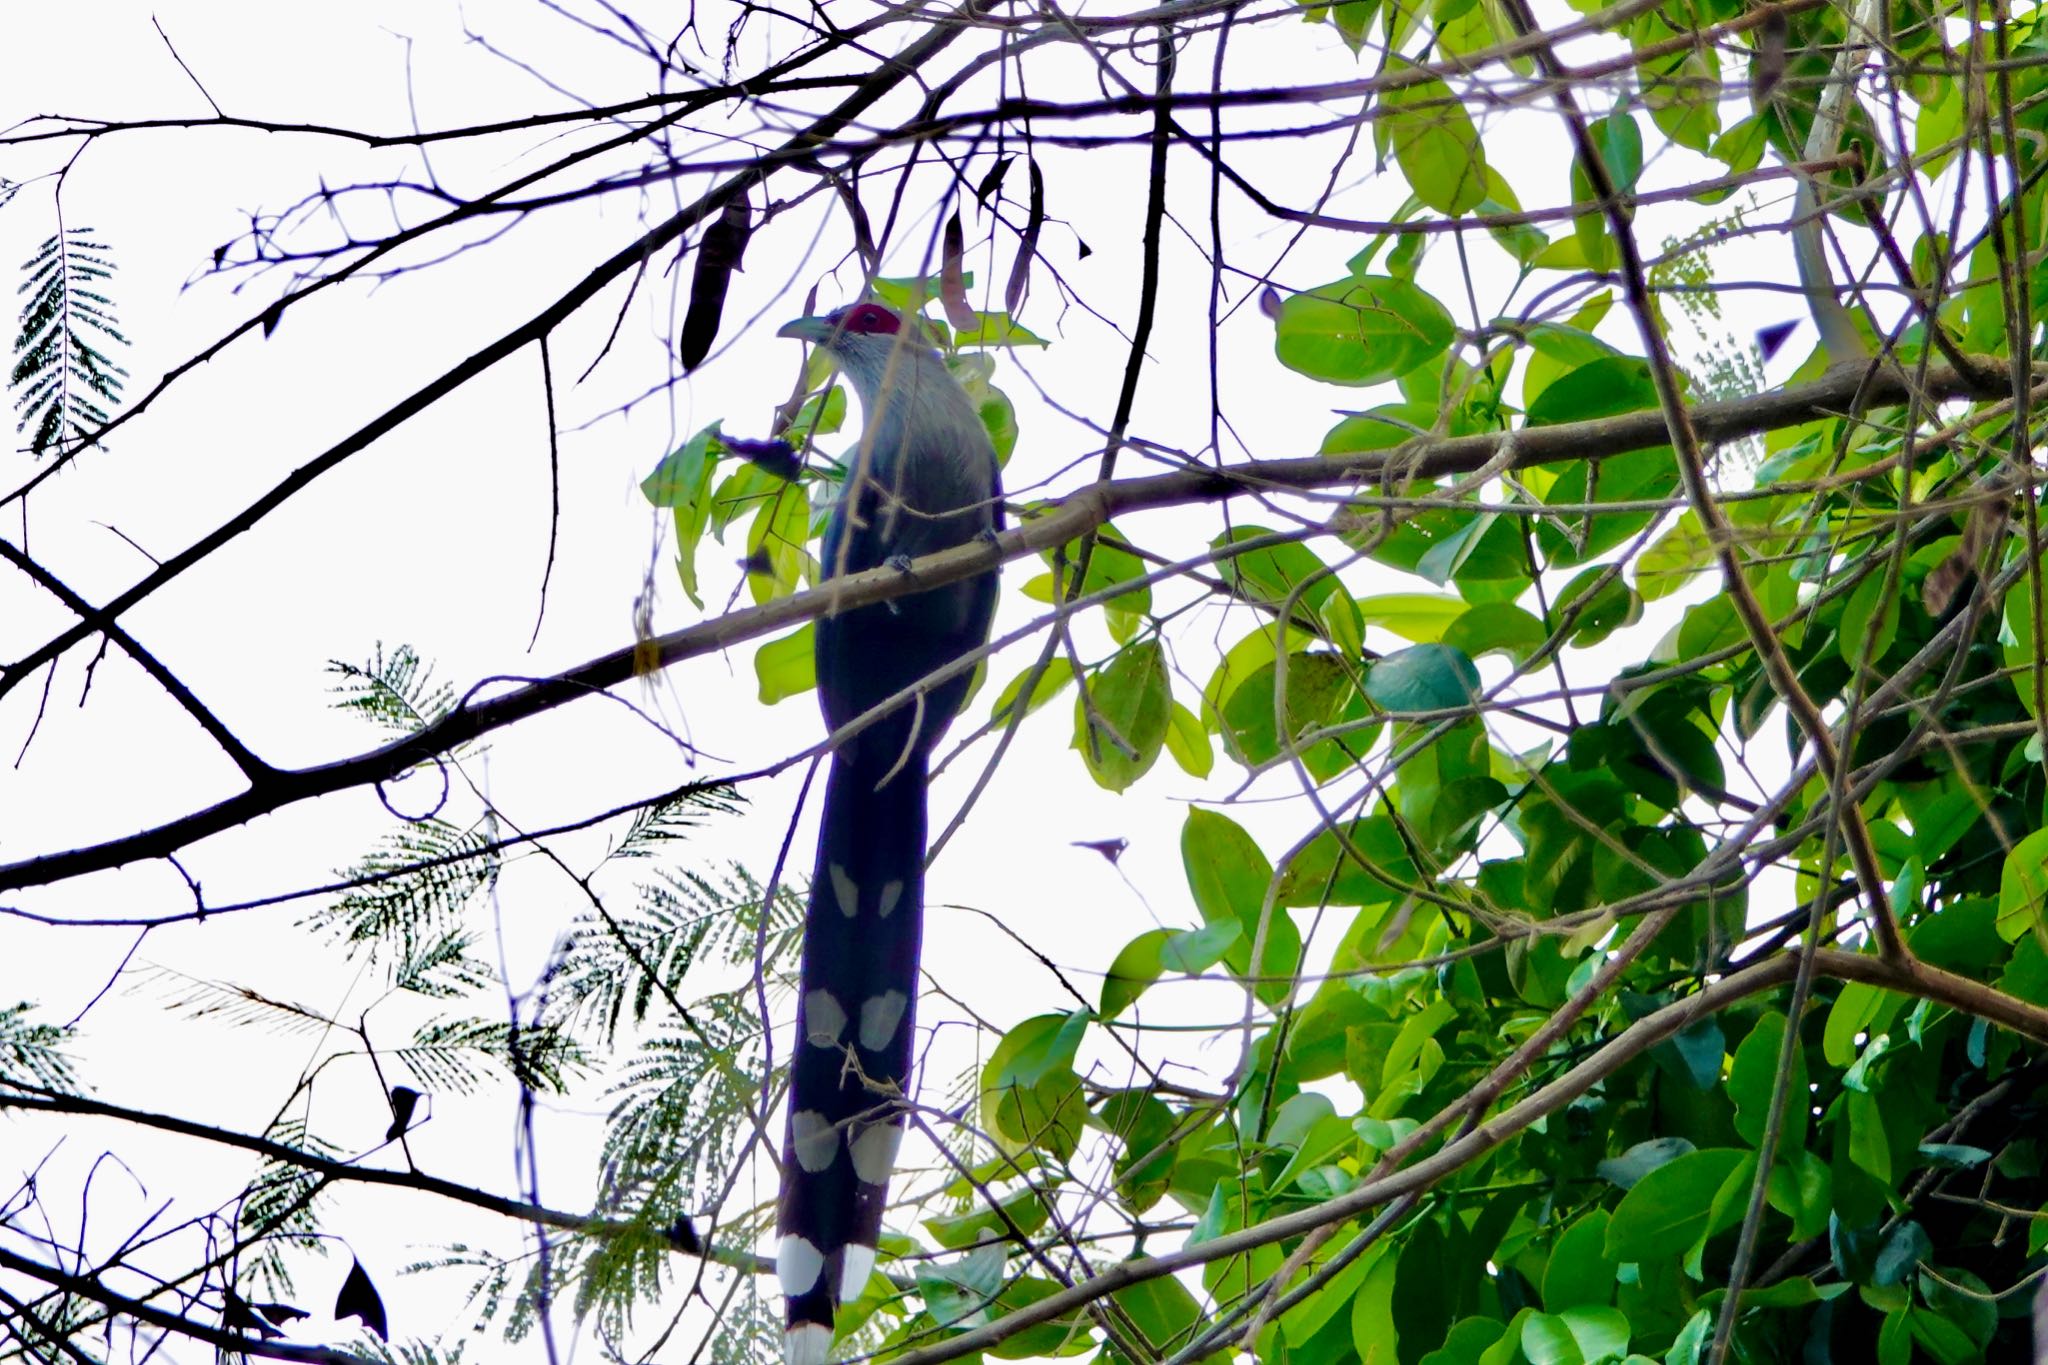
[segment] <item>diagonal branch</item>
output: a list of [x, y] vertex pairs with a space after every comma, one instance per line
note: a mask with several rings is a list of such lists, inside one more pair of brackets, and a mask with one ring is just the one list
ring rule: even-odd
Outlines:
[[[171, 853], [201, 839], [304, 800], [383, 782], [474, 739], [632, 679], [651, 657], [659, 667], [722, 650], [823, 616], [939, 586], [1069, 542], [1118, 515], [1256, 494], [1310, 490], [1383, 480], [1391, 471], [1426, 480], [1482, 469], [1511, 444], [1513, 469], [1601, 457], [1668, 444], [1664, 414], [1646, 410], [1583, 422], [1450, 438], [1419, 438], [1391, 451], [1245, 462], [1221, 468], [1198, 468], [1090, 485], [996, 537], [916, 560], [906, 573], [888, 566], [830, 581], [821, 587], [729, 613], [612, 653], [490, 698], [477, 695], [500, 678], [481, 679], [448, 715], [414, 734], [373, 750], [313, 767], [281, 771], [229, 798], [160, 825], [103, 842], [0, 865], [0, 891], [38, 886]], [[1917, 386], [1900, 370], [1834, 371], [1811, 383], [1750, 397], [1703, 404], [1691, 411], [1693, 429], [1700, 442], [1721, 442], [1835, 415], [1857, 403], [1901, 402]], [[1932, 367], [1916, 388], [1930, 400], [2003, 397], [2003, 382], [1988, 380], [1989, 366], [1979, 374]]]

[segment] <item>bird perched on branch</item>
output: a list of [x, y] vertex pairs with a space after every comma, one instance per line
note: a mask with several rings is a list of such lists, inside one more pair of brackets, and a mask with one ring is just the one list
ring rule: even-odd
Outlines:
[[[873, 1269], [887, 1190], [904, 1129], [921, 941], [928, 757], [964, 700], [970, 674], [964, 671], [915, 694], [845, 742], [832, 756], [807, 911], [783, 1161], [777, 1268], [786, 1303], [785, 1359], [791, 1365], [816, 1365], [828, 1359], [836, 1305], [858, 1298]], [[1000, 525], [1000, 477], [991, 441], [966, 393], [935, 352], [894, 311], [863, 302], [828, 315], [795, 319], [777, 333], [821, 346], [860, 398], [865, 423], [823, 540], [824, 570], [829, 578], [907, 561], [988, 535]], [[985, 643], [995, 602], [996, 578], [991, 572], [884, 602], [821, 617], [816, 624], [816, 677], [826, 723], [835, 730]]]

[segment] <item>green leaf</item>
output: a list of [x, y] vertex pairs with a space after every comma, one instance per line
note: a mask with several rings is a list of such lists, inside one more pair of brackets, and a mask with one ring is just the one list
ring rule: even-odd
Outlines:
[[[930, 302], [939, 298], [940, 282], [937, 276], [911, 276], [907, 277], [884, 277], [874, 280], [871, 287], [876, 296], [900, 313], [919, 311]], [[975, 278], [972, 272], [964, 272], [962, 278], [963, 288], [972, 290]]]
[[1709, 1148], [1682, 1155], [1644, 1174], [1616, 1206], [1607, 1231], [1607, 1255], [1618, 1263], [1654, 1261], [1679, 1256], [1706, 1228], [1714, 1198], [1724, 1181], [1749, 1154], [1733, 1148]]
[[[1225, 815], [1195, 807], [1182, 828], [1182, 856], [1191, 891], [1205, 924], [1234, 923], [1241, 934], [1223, 958], [1239, 974], [1252, 974], [1251, 954], [1272, 873], [1271, 864], [1248, 833]], [[1256, 974], [1268, 978], [1255, 988], [1256, 998], [1273, 1005], [1288, 998], [1300, 955], [1300, 936], [1287, 911], [1275, 902], [1268, 925], [1263, 959]]]
[[1480, 696], [1481, 679], [1471, 660], [1460, 651], [1441, 644], [1419, 644], [1388, 655], [1372, 665], [1366, 677], [1365, 692], [1374, 703], [1391, 712], [1427, 712], [1469, 706]]
[[1485, 160], [1477, 129], [1456, 95], [1441, 81], [1429, 80], [1392, 90], [1383, 97], [1381, 119], [1376, 126], [1418, 199], [1436, 212], [1456, 216], [1475, 208], [1485, 199], [1488, 186]]
[[1170, 930], [1156, 929], [1138, 935], [1121, 950], [1111, 964], [1102, 986], [1099, 1013], [1106, 1020], [1118, 1016], [1162, 973], [1161, 948], [1173, 935]]
[[1351, 1324], [1352, 1345], [1361, 1365], [1397, 1365], [1398, 1338], [1394, 1324], [1393, 1300], [1399, 1259], [1390, 1255], [1383, 1255], [1376, 1260], [1352, 1303]]
[[1432, 297], [1409, 282], [1388, 277], [1366, 276], [1332, 283], [1284, 299], [1276, 326], [1275, 351], [1282, 364], [1310, 377], [1338, 385], [1363, 386], [1391, 379], [1447, 353], [1455, 337], [1455, 326], [1448, 311]]
[[[1284, 691], [1284, 716], [1276, 704], [1277, 662], [1254, 672], [1220, 710], [1222, 734], [1232, 755], [1248, 767], [1267, 763], [1290, 751], [1300, 736], [1347, 719], [1363, 719], [1367, 713], [1352, 679], [1357, 670], [1327, 650], [1288, 655]], [[1306, 768], [1320, 780], [1350, 766], [1371, 741], [1372, 729], [1360, 728], [1346, 738], [1315, 742], [1299, 752]]]
[[1679, 515], [1672, 527], [1636, 557], [1634, 568], [1637, 590], [1645, 601], [1655, 601], [1676, 592], [1713, 561], [1712, 546], [1695, 513], [1688, 509]]
[[[1125, 790], [1152, 768], [1164, 744], [1168, 730], [1171, 701], [1164, 653], [1156, 638], [1123, 649], [1105, 667], [1092, 673], [1085, 695], [1076, 698], [1074, 747], [1080, 751], [1085, 765], [1098, 785], [1116, 793]], [[1088, 704], [1093, 701], [1094, 717], [1089, 715]]]
[[1040, 674], [1022, 713], [1027, 716], [1038, 709], [1073, 682], [1074, 674], [1071, 662], [1061, 655], [1047, 660], [1041, 672], [1035, 662], [1017, 674], [1001, 691], [992, 709], [991, 719], [1000, 722], [1008, 720], [1027, 681], [1035, 671]]
[[816, 686], [814, 624], [807, 622], [792, 633], [764, 643], [755, 651], [754, 662], [760, 702], [769, 705], [812, 690]]
[[1448, 594], [1394, 593], [1356, 599], [1357, 609], [1367, 625], [1381, 627], [1414, 643], [1434, 643], [1441, 640], [1446, 629], [1468, 611], [1468, 604], [1461, 598]]
[[1626, 1351], [1630, 1335], [1629, 1320], [1614, 1307], [1579, 1306], [1558, 1314], [1534, 1313], [1523, 1323], [1521, 1343], [1531, 1365], [1586, 1365], [1617, 1359]]
[[1843, 610], [1837, 635], [1837, 644], [1842, 658], [1853, 670], [1881, 659], [1897, 635], [1900, 615], [1900, 591], [1896, 584], [1887, 585], [1889, 576], [1885, 565], [1873, 567], [1853, 592]]
[[1627, 195], [1634, 190], [1643, 166], [1643, 141], [1639, 124], [1631, 113], [1617, 110], [1595, 123], [1590, 130], [1597, 148], [1617, 191]]
[[1050, 1212], [1037, 1188], [1027, 1187], [997, 1200], [997, 1207], [978, 1206], [960, 1215], [923, 1219], [923, 1226], [943, 1248], [958, 1250], [981, 1242], [1012, 1237], [1011, 1224], [1027, 1236], [1045, 1225]]
[[1674, 1160], [1697, 1150], [1692, 1142], [1682, 1137], [1671, 1136], [1651, 1139], [1634, 1144], [1619, 1156], [1600, 1161], [1596, 1167], [1597, 1175], [1625, 1191], [1632, 1189], [1643, 1177]]
[[2048, 948], [2048, 828], [2025, 835], [2006, 856], [2001, 870], [1999, 904], [1996, 930], [2003, 941], [2014, 942], [2030, 929], [2044, 948]]
[[1159, 953], [1162, 968], [1189, 975], [1196, 975], [1206, 971], [1224, 959], [1230, 949], [1244, 939], [1244, 926], [1237, 920], [1223, 920], [1195, 929], [1170, 932]]
[[1183, 771], [1197, 778], [1205, 778], [1212, 771], [1214, 760], [1213, 749], [1207, 732], [1196, 715], [1177, 701], [1171, 704], [1165, 743], [1167, 751]]
[[1308, 546], [1294, 541], [1237, 554], [1224, 553], [1232, 546], [1275, 534], [1267, 528], [1249, 524], [1234, 526], [1210, 542], [1221, 578], [1248, 600], [1277, 606], [1291, 599], [1313, 610], [1341, 586], [1338, 580]]
[[[1777, 1074], [1786, 1026], [1783, 1014], [1773, 1011], [1762, 1016], [1735, 1052], [1727, 1083], [1728, 1094], [1736, 1106], [1735, 1125], [1737, 1132], [1754, 1146], [1761, 1142]], [[1804, 1048], [1795, 1048], [1793, 1072], [1787, 1083], [1787, 1102], [1784, 1107], [1779, 1152], [1802, 1151], [1809, 1117], [1808, 1084]]]
[[811, 537], [811, 508], [802, 486], [781, 482], [772, 495], [759, 506], [748, 530], [747, 545], [749, 564], [766, 564], [766, 571], [749, 570], [746, 581], [756, 605], [794, 593], [809, 559], [806, 547]]
[[915, 1268], [919, 1291], [927, 1312], [939, 1325], [963, 1329], [979, 1325], [991, 1319], [990, 1310], [1002, 1288], [1007, 1250], [1000, 1243], [975, 1249], [949, 1264], [922, 1262]]
[[1575, 1221], [1558, 1236], [1543, 1274], [1542, 1289], [1544, 1308], [1553, 1313], [1580, 1306], [1607, 1306], [1613, 1299], [1618, 1264], [1606, 1254], [1606, 1238], [1610, 1215], [1606, 1210], [1596, 1208]]
[[1548, 639], [1549, 633], [1534, 614], [1512, 602], [1492, 602], [1475, 605], [1458, 617], [1444, 632], [1440, 643], [1458, 650], [1475, 660], [1496, 652], [1505, 653], [1518, 667], [1523, 666]]
[[[1008, 1336], [988, 1351], [996, 1359], [1021, 1360], [1068, 1353], [1064, 1348], [1073, 1345], [1085, 1345], [1091, 1340], [1078, 1310], [1027, 1327]], [[1006, 1317], [1062, 1292], [1066, 1287], [1048, 1277], [1024, 1275], [1011, 1279], [1003, 1288], [997, 1300], [996, 1316]]]
[[1830, 1009], [1824, 1030], [1823, 1056], [1830, 1065], [1840, 1068], [1849, 1066], [1856, 1058], [1856, 1039], [1875, 1018], [1886, 995], [1880, 989], [1857, 982], [1848, 982], [1843, 985]]
[[1113, 1292], [1109, 1297], [1144, 1334], [1146, 1339], [1156, 1344], [1184, 1340], [1202, 1319], [1201, 1307], [1185, 1286], [1174, 1276], [1160, 1276]]
[[687, 596], [696, 607], [704, 606], [698, 590], [696, 554], [712, 510], [712, 483], [716, 459], [723, 448], [719, 441], [719, 423], [703, 428], [661, 462], [641, 485], [643, 493], [654, 506], [672, 508], [677, 536], [677, 571]]
[[1576, 422], [1658, 407], [1658, 395], [1647, 365], [1640, 358], [1610, 354], [1594, 359], [1567, 372], [1547, 387], [1530, 403], [1526, 423], [1532, 427]]
[[1038, 1146], [1064, 1159], [1075, 1151], [1087, 1114], [1081, 1083], [1070, 1068], [1090, 1014], [1085, 1009], [1065, 1015], [1043, 1015], [1028, 1019], [1011, 1029], [998, 1044], [982, 1071], [980, 1109], [989, 1131], [1015, 1151]]
[[954, 342], [956, 347], [979, 346], [984, 347], [1048, 346], [1048, 342], [1015, 322], [1006, 312], [973, 312], [974, 325], [956, 332]]

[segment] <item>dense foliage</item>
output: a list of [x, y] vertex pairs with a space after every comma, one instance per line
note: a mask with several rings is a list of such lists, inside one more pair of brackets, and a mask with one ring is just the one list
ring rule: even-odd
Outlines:
[[[976, 1042], [934, 1051], [917, 1098], [936, 1176], [907, 1180], [877, 1274], [843, 1326], [843, 1352], [904, 1361], [1069, 1356], [1132, 1364], [1246, 1356], [1293, 1365], [2022, 1360], [2048, 1251], [2048, 672], [2035, 448], [2048, 242], [2048, 18], [1983, 6], [1706, 0], [1527, 13], [1521, 0], [1175, 3], [1118, 17], [971, 3], [958, 15], [832, 16], [759, 76], [600, 122], [672, 175], [668, 144], [819, 64], [839, 105], [781, 147], [739, 161], [714, 129], [688, 155], [740, 165], [475, 362], [540, 343], [606, 285], [658, 258], [688, 282], [682, 368], [760, 340], [726, 296], [774, 233], [827, 235], [872, 294], [918, 315], [983, 414], [1017, 495], [1003, 536], [915, 566], [918, 582], [1025, 558], [960, 740], [975, 760], [1070, 744], [1064, 779], [1151, 801], [1173, 773], [1208, 783], [1177, 819], [1186, 886], [1142, 886], [1159, 926], [1114, 943], [1044, 922], [1010, 928], [1076, 983], [1006, 1029], [969, 1015]], [[732, 870], [709, 833], [749, 798], [749, 775], [718, 773], [603, 813], [604, 856], [563, 870], [576, 920], [537, 986], [508, 995], [478, 927], [506, 857], [549, 846], [462, 777], [481, 737], [658, 667], [748, 641], [761, 704], [807, 705], [812, 617], [906, 589], [893, 569], [821, 592], [813, 544], [858, 424], [832, 374], [815, 360], [776, 416], [734, 408], [643, 466], [693, 623], [513, 690], [456, 695], [407, 648], [335, 669], [336, 700], [396, 739], [316, 772], [242, 763], [250, 792], [168, 825], [0, 867], [9, 895], [87, 877], [307, 798], [411, 774], [445, 797], [404, 820], [304, 914], [307, 925], [427, 1012], [401, 1030], [198, 978], [167, 984], [186, 1012], [338, 1036], [375, 1065], [401, 1140], [421, 1091], [599, 1097], [606, 1124], [587, 1213], [394, 1166], [387, 1184], [525, 1220], [519, 1251], [444, 1245], [423, 1262], [474, 1276], [479, 1317], [523, 1340], [567, 1305], [612, 1356], [642, 1360], [690, 1334], [717, 1360], [761, 1359], [775, 1338], [757, 1187], [777, 1083], [762, 1017], [787, 1025], [802, 857]], [[276, 1355], [332, 1192], [383, 1168], [318, 1133], [309, 1066], [262, 1136], [215, 1132], [261, 1162], [201, 1253], [144, 1286], [33, 1243], [28, 1196], [0, 1208], [0, 1345], [26, 1360], [97, 1361], [110, 1318]], [[1208, 287], [1216, 321], [1341, 413], [1312, 456], [1189, 454], [1132, 416], [1159, 294]], [[37, 467], [88, 459], [119, 393], [106, 252], [67, 230], [29, 261], [17, 400]], [[1024, 356], [1065, 347], [1063, 300], [1130, 322], [1088, 461], [1065, 471], [1036, 452]], [[1046, 208], [1079, 173], [1073, 123], [1150, 158], [1099, 223], [1145, 221], [1138, 273], [1116, 297], [1078, 298]], [[1212, 193], [1350, 243], [1341, 279], [1229, 264], [1218, 236], [1176, 259], [1160, 229]], [[84, 1092], [60, 1028], [0, 1010], [0, 1108], [71, 1115], [124, 1112]], [[1327, 156], [1295, 211], [1253, 187], [1249, 113], [1265, 106], [1332, 122], [1260, 125]], [[463, 226], [455, 214], [321, 255], [260, 319], [409, 239]], [[10, 650], [6, 688], [119, 627], [69, 599], [79, 625]], [[214, 257], [216, 272], [291, 261], [278, 220]], [[1356, 78], [1289, 85], [1276, 53], [1330, 54], [1333, 33]], [[1088, 88], [1022, 83], [1066, 43], [1091, 54]], [[336, 1308], [385, 1336], [384, 1306], [358, 1263]], [[1256, 34], [1259, 84], [1225, 78], [1233, 25]], [[1160, 998], [1196, 977], [1211, 987], [1191, 1034]], [[1783, 323], [1750, 348], [1753, 275]], [[933, 210], [921, 229], [882, 219], [891, 192]], [[626, 174], [594, 159], [577, 196], [613, 192]], [[1538, 204], [1520, 148], [1556, 149]], [[920, 94], [882, 97], [960, 40]], [[460, 1353], [455, 1334], [403, 1348], [421, 1361]], [[47, 591], [22, 537], [6, 560]]]

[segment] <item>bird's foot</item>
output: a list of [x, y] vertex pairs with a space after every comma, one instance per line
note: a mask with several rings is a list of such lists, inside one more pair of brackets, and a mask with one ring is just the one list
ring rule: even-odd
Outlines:
[[891, 556], [884, 561], [886, 566], [902, 574], [909, 574], [911, 570], [912, 560], [910, 556], [900, 553]]
[[1000, 546], [1000, 532], [993, 526], [988, 526], [980, 529], [975, 536], [975, 541], [992, 546]]

